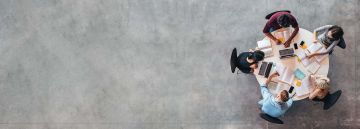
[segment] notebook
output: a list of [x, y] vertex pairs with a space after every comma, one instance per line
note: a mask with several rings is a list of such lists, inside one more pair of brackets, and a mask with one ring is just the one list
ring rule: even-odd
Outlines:
[[296, 69], [294, 72], [295, 77], [301, 80], [305, 78], [306, 75], [299, 69]]
[[320, 67], [320, 64], [317, 62], [315, 61], [313, 62], [309, 65], [306, 67], [308, 71], [314, 74], [315, 74]]

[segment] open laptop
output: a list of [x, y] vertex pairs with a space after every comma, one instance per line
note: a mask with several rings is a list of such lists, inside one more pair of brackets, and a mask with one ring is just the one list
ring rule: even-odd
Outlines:
[[279, 50], [280, 59], [288, 57], [292, 57], [295, 56], [294, 51], [294, 49], [292, 48], [289, 48], [285, 49]]
[[262, 63], [260, 67], [259, 73], [257, 74], [262, 75], [266, 78], [268, 78], [272, 68], [273, 64], [272, 62], [262, 62]]

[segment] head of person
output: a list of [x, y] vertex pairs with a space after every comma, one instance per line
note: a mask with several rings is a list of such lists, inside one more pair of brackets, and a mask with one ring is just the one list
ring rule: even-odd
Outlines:
[[344, 34], [343, 29], [340, 27], [336, 25], [335, 25], [331, 27], [330, 26], [328, 33], [328, 35], [327, 36], [332, 39], [337, 40], [341, 38]]
[[288, 91], [284, 90], [281, 91], [281, 93], [280, 91], [276, 97], [277, 102], [279, 102], [281, 104], [287, 102], [289, 99], [289, 95]]
[[248, 59], [250, 59], [254, 61], [254, 62], [258, 62], [263, 60], [265, 56], [265, 53], [263, 51], [257, 50], [255, 51], [250, 53]]
[[320, 77], [315, 79], [315, 88], [320, 89], [326, 89], [330, 88], [329, 81], [330, 83], [330, 79], [324, 76]]
[[277, 22], [280, 26], [285, 28], [290, 26], [290, 16], [287, 14], [283, 14], [278, 17], [277, 18]]

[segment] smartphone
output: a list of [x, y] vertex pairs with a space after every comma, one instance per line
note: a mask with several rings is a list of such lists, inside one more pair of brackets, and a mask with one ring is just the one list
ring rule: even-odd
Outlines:
[[300, 45], [302, 45], [300, 46], [304, 45], [304, 41], [301, 41]]
[[298, 49], [297, 43], [294, 43], [294, 48], [297, 49]]
[[290, 95], [293, 91], [294, 87], [292, 85], [289, 90]]

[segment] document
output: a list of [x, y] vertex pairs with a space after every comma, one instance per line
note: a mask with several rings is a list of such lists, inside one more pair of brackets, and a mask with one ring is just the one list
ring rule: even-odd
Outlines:
[[308, 57], [307, 59], [307, 55], [304, 51], [300, 50], [299, 51], [298, 50], [296, 54], [297, 56], [301, 62], [305, 67], [309, 66], [312, 62], [317, 61], [313, 58], [309, 59]]
[[295, 83], [294, 85], [296, 94], [299, 96], [301, 96], [309, 93], [310, 91], [310, 85], [311, 85], [310, 81], [309, 76], [307, 76], [302, 80], [301, 81], [301, 85], [299, 86], [295, 86]]
[[273, 55], [273, 53], [272, 48], [268, 48], [260, 50], [263, 51], [265, 53], [265, 57], [268, 57]]
[[265, 39], [266, 40], [257, 41], [258, 48], [260, 49], [271, 48], [271, 42], [270, 41]]
[[287, 84], [282, 83], [278, 83], [276, 87], [275, 92], [278, 93], [282, 91], [283, 90], [288, 90], [290, 86]]
[[[327, 54], [323, 54], [325, 55], [319, 55], [315, 56], [316, 59], [319, 63], [326, 58]], [[318, 51], [319, 53], [326, 52], [326, 48], [324, 47], [323, 47]]]
[[257, 42], [258, 46], [259, 49], [265, 53], [265, 57], [268, 57], [273, 55], [273, 50], [271, 46], [271, 42], [269, 40], [265, 39], [266, 40], [262, 40]]
[[[318, 62], [319, 60], [315, 57], [309, 59], [309, 57], [308, 59], [305, 52], [300, 50], [301, 51], [297, 51], [297, 55], [299, 59], [304, 66], [308, 71], [312, 73], [316, 73], [319, 68], [320, 68], [320, 64]], [[322, 58], [318, 58], [322, 60], [324, 59]]]
[[280, 64], [276, 64], [275, 68], [278, 73], [279, 73], [280, 77], [279, 76], [280, 81], [281, 81], [288, 84], [292, 84], [292, 83], [294, 80], [294, 75], [292, 70], [285, 66], [283, 66]]
[[312, 62], [309, 66], [306, 67], [308, 71], [314, 74], [315, 74], [320, 67], [320, 64], [317, 62], [316, 61]]
[[314, 43], [307, 49], [310, 53], [310, 54], [314, 53], [321, 49], [323, 46], [319, 43]]

